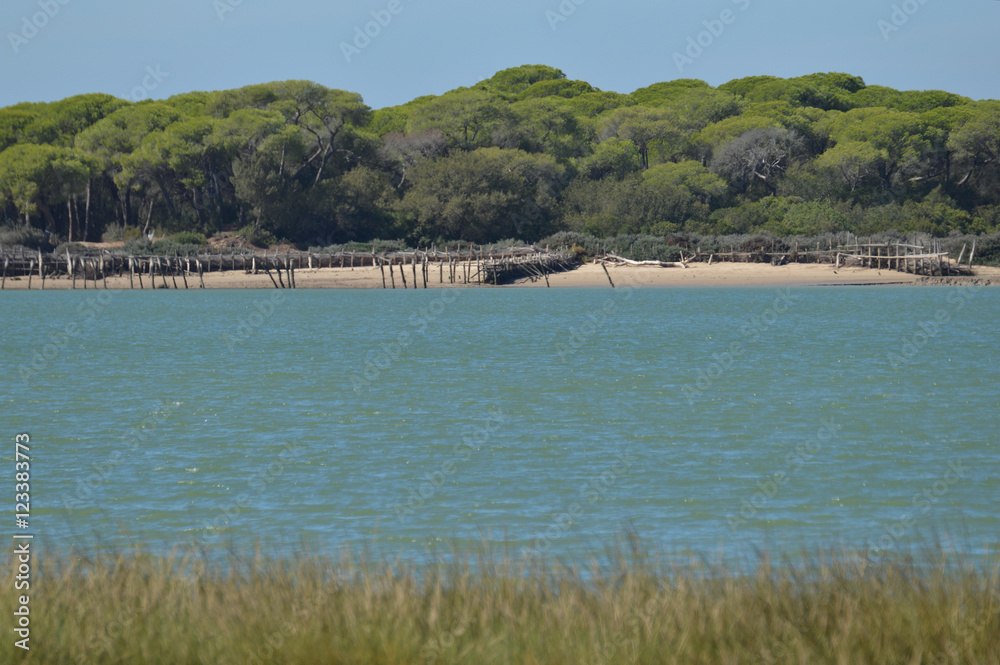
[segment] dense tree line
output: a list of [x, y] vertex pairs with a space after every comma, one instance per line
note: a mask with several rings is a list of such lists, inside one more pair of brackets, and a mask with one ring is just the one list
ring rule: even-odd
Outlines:
[[31, 225], [52, 242], [99, 239], [110, 229], [163, 233], [237, 231], [252, 239], [283, 239], [306, 247], [393, 237], [415, 244], [460, 240], [483, 243], [514, 237], [531, 242], [562, 230], [606, 237], [624, 234], [815, 234], [848, 231], [867, 235], [892, 229], [941, 235], [1000, 231], [1000, 101], [977, 101], [941, 91], [912, 92], [867, 85], [858, 76], [822, 74], [786, 79], [763, 76], [735, 80], [715, 88], [696, 80], [664, 81], [628, 94], [602, 91], [544, 65], [507, 69], [472, 87], [420, 98], [400, 106], [371, 110], [357, 94], [302, 81], [276, 82], [217, 92], [192, 92], [161, 101], [130, 102], [98, 93], [51, 103], [26, 103], [0, 109], [0, 217], [5, 225]]

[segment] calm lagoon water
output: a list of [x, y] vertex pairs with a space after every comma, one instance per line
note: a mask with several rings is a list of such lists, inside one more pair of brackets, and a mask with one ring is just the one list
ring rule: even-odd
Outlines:
[[777, 551], [837, 544], [900, 552], [947, 530], [976, 557], [1000, 540], [1000, 289], [866, 288], [621, 289], [404, 291], [10, 292], [0, 293], [0, 353], [6, 372], [0, 395], [0, 436], [10, 444], [1, 459], [12, 470], [14, 434], [27, 431], [32, 437], [32, 530], [45, 546], [63, 549], [135, 542], [156, 548], [187, 544], [248, 547], [258, 540], [281, 552], [348, 547], [421, 561], [431, 552], [484, 539], [567, 559], [601, 553], [630, 526], [652, 551], [740, 554], [760, 545]]

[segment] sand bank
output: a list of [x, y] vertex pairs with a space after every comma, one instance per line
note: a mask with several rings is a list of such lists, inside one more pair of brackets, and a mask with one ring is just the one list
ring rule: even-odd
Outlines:
[[[775, 267], [767, 264], [745, 263], [717, 263], [711, 266], [704, 263], [694, 263], [687, 268], [631, 267], [609, 267], [607, 276], [600, 265], [588, 264], [568, 272], [549, 275], [550, 287], [598, 287], [609, 288], [608, 275], [617, 287], [708, 287], [857, 285], [965, 283], [1000, 285], [1000, 268], [977, 268], [974, 278], [930, 278], [883, 270], [843, 267], [838, 269], [826, 264], [793, 264]], [[378, 268], [325, 268], [295, 270], [297, 288], [383, 289], [382, 273]], [[239, 270], [204, 274], [205, 289], [271, 289], [275, 286], [266, 274], [250, 275]], [[70, 289], [72, 285], [70, 278], [46, 278], [44, 288], [48, 290]], [[513, 284], [490, 288], [546, 288], [546, 281], [522, 279]], [[28, 288], [28, 277], [13, 278], [7, 277], [5, 289], [20, 290]], [[108, 289], [130, 289], [129, 277], [108, 278]], [[446, 270], [444, 284], [440, 284], [439, 271], [431, 267], [428, 288], [448, 287]], [[188, 288], [199, 289], [198, 275], [188, 275]], [[32, 291], [40, 289], [41, 281], [36, 275], [31, 282]], [[158, 274], [155, 280], [156, 288], [163, 289], [163, 280]], [[143, 276], [143, 286], [150, 289], [150, 276]], [[174, 279], [168, 276], [166, 281], [169, 288], [174, 288]], [[183, 279], [178, 275], [176, 282], [179, 288], [184, 289]], [[401, 277], [396, 273], [396, 288], [402, 288]], [[412, 275], [407, 273], [407, 285], [413, 288]], [[76, 290], [83, 289], [82, 279], [77, 279]], [[94, 289], [94, 282], [87, 282], [88, 289]], [[98, 288], [104, 289], [104, 282], [98, 282]], [[135, 288], [140, 288], [136, 279]]]

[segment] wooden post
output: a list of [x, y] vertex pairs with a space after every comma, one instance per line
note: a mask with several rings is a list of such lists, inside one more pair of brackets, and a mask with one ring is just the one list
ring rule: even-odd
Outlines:
[[271, 280], [273, 284], [276, 289], [280, 288], [278, 284], [274, 278], [271, 274], [266, 261], [263, 263], [263, 268], [265, 272]]
[[292, 259], [290, 268], [289, 277], [292, 289], [297, 288], [295, 280], [295, 259]]
[[106, 291], [108, 289], [105, 269], [104, 262], [104, 258], [102, 253], [101, 258], [101, 270], [103, 287]]
[[177, 283], [176, 276], [175, 262], [171, 261], [166, 262], [171, 270], [171, 274], [173, 286], [176, 291], [179, 288]]
[[33, 258], [30, 262], [29, 269], [29, 275], [28, 288], [30, 291], [31, 287], [31, 283], [34, 272], [34, 264], [35, 262]]
[[959, 257], [957, 263], [960, 267], [964, 256], [964, 254], [967, 248], [967, 244], [963, 244], [963, 248], [962, 249]]
[[408, 288], [407, 283], [405, 277], [405, 271], [404, 269], [405, 255], [400, 265], [400, 272], [403, 284], [404, 289]]
[[977, 240], [978, 239], [974, 239], [973, 245], [970, 254], [969, 261], [968, 265], [971, 271], [974, 255], [976, 250]]
[[384, 263], [380, 257], [378, 260], [378, 264], [380, 268], [383, 285], [383, 289], [387, 289], [386, 280], [384, 267]]
[[282, 277], [280, 264], [277, 262], [277, 258], [275, 256], [275, 271], [277, 275], [277, 279], [279, 284], [282, 289], [286, 288]]
[[606, 265], [603, 261], [601, 264], [612, 288], [616, 288], [613, 282], [607, 269]]
[[389, 272], [393, 289], [397, 288], [396, 287], [393, 268], [393, 261], [390, 261], [390, 268]]
[[156, 259], [157, 267], [160, 273], [163, 286], [165, 289], [169, 289], [169, 286], [165, 278], [165, 272], [161, 260], [158, 256]]
[[136, 273], [140, 286], [140, 290], [143, 290], [144, 288], [142, 280], [142, 264], [140, 258], [137, 262], [137, 268]]
[[178, 267], [181, 271], [183, 282], [187, 291], [189, 287], [186, 277], [187, 273], [190, 268], [188, 259], [185, 263], [186, 269], [180, 267], [180, 262], [178, 259]]
[[39, 276], [41, 280], [41, 289], [44, 290], [45, 283], [44, 262], [43, 256], [41, 250], [38, 250], [39, 266]]
[[198, 271], [200, 282], [200, 288], [205, 289], [203, 277], [203, 267], [199, 258], [196, 261], [196, 266]]
[[73, 261], [70, 254], [68, 247], [66, 251], [67, 265], [68, 275], [72, 281], [72, 289], [76, 289], [76, 275], [74, 270]]
[[413, 255], [411, 264], [413, 277], [414, 289], [420, 288], [417, 277], [417, 256], [415, 251]]
[[9, 263], [9, 259], [5, 255], [4, 259], [4, 263], [2, 276], [2, 280], [0, 280], [0, 290], [3, 290], [5, 287], [6, 275]]

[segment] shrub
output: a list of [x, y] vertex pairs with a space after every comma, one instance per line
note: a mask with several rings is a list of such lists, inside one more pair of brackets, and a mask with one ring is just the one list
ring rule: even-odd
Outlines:
[[208, 241], [204, 234], [198, 232], [184, 231], [169, 236], [168, 240], [172, 241], [180, 245], [187, 245], [206, 246]]
[[276, 236], [269, 232], [251, 225], [247, 225], [238, 231], [237, 235], [243, 238], [252, 245], [266, 247], [277, 244], [278, 240]]
[[40, 229], [31, 226], [25, 223], [13, 223], [0, 227], [0, 245], [7, 247], [21, 246], [31, 249], [40, 249], [48, 245], [45, 232]]
[[140, 238], [141, 234], [141, 230], [137, 227], [126, 227], [118, 224], [108, 226], [102, 235], [102, 242], [109, 243], [136, 240]]
[[87, 252], [89, 248], [81, 243], [73, 242], [66, 242], [61, 244], [55, 248], [54, 253], [58, 256], [64, 255], [68, 250], [71, 254], [75, 254]]

